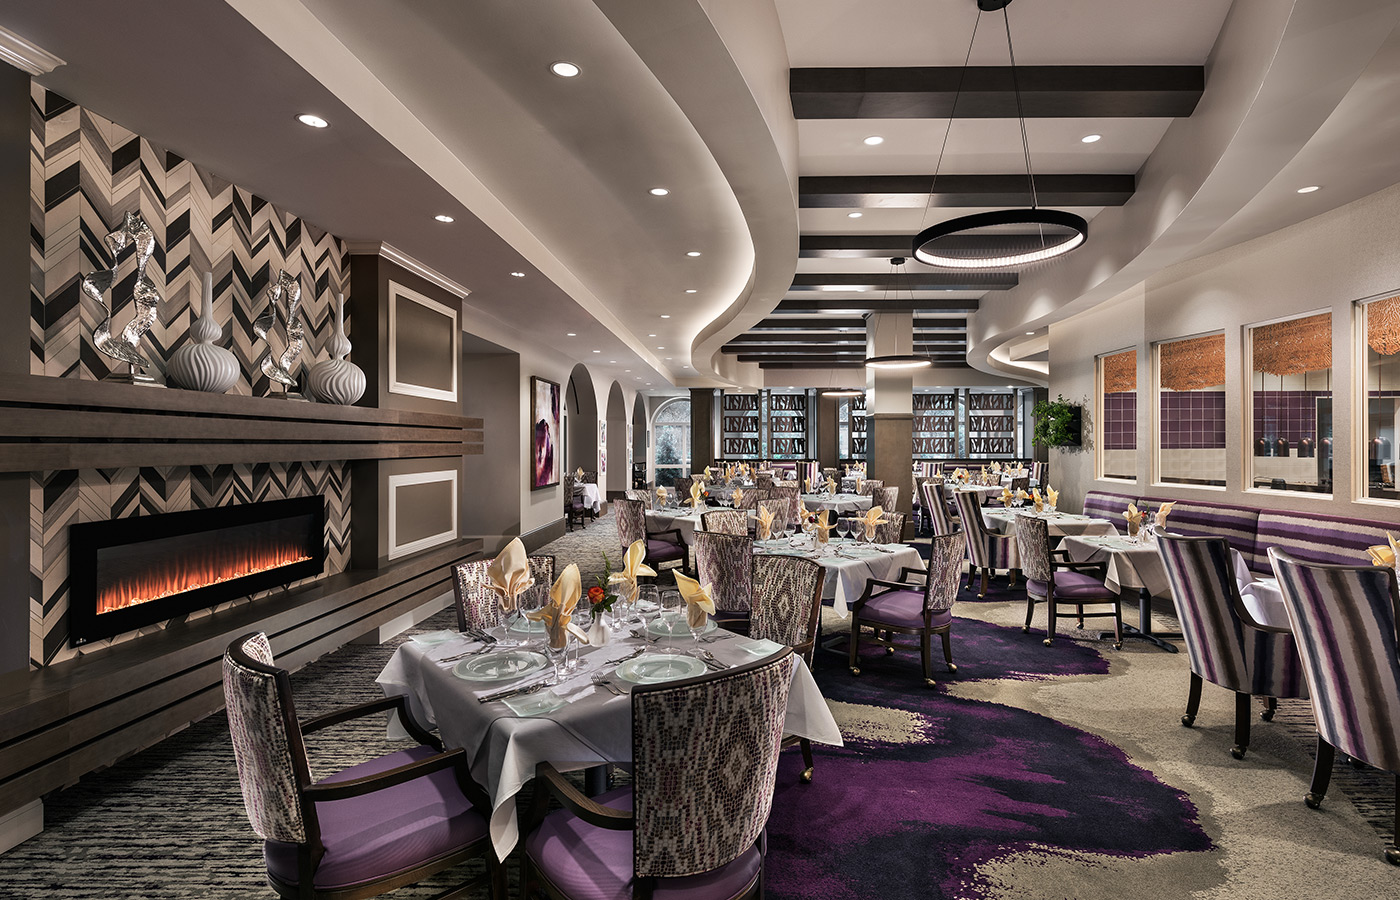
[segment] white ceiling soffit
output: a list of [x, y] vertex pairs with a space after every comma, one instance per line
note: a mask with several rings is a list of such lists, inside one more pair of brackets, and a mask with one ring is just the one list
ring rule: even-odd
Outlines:
[[[1020, 335], [1106, 301], [1162, 269], [1199, 254], [1217, 232], [1247, 207], [1255, 224], [1273, 231], [1321, 211], [1279, 190], [1267, 190], [1335, 113], [1400, 20], [1400, 5], [1388, 0], [1235, 0], [1207, 64], [1206, 90], [1193, 116], [1173, 122], [1140, 174], [1136, 194], [1122, 207], [1105, 209], [1094, 220], [1089, 241], [1072, 256], [1022, 273], [1019, 286], [987, 300], [969, 323], [969, 362], [975, 366], [1045, 380], [1045, 367], [1038, 363], [1016, 364], [1006, 346]], [[1330, 190], [1327, 205], [1337, 206], [1396, 181], [1394, 153], [1386, 166], [1367, 167], [1372, 179], [1348, 178], [1354, 197]], [[1332, 178], [1336, 161], [1321, 159], [1310, 183]], [[1351, 157], [1339, 165], [1356, 166]]]
[[[672, 380], [684, 374], [694, 336], [743, 299], [754, 269], [754, 240], [733, 188], [691, 121], [597, 5], [569, 0], [474, 0], [419, 0], [411, 4], [387, 4], [371, 0], [227, 0], [230, 4], [536, 266], [633, 351]], [[558, 78], [548, 67], [563, 59], [584, 70], [578, 78]], [[668, 187], [669, 197], [650, 196], [651, 187]]]

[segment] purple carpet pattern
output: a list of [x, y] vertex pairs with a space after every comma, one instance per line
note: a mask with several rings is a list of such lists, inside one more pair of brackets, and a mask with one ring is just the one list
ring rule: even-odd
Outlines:
[[[1028, 852], [1083, 853], [1136, 857], [1213, 848], [1188, 797], [1131, 763], [1120, 749], [1090, 734], [1041, 715], [1006, 705], [952, 697], [945, 687], [954, 677], [935, 666], [938, 688], [923, 687], [916, 649], [885, 657], [882, 647], [862, 654], [862, 676], [854, 677], [830, 655], [821, 658], [814, 672], [847, 731], [845, 748], [818, 748], [814, 784], [799, 784], [800, 756], [784, 753], [768, 830], [767, 894], [778, 900], [856, 900], [875, 897], [979, 898], [990, 896], [977, 871], [985, 863]], [[1049, 650], [1019, 630], [958, 618], [952, 627], [959, 682], [1002, 678], [1037, 679], [1105, 673], [1108, 665], [1092, 648], [1065, 642]]]

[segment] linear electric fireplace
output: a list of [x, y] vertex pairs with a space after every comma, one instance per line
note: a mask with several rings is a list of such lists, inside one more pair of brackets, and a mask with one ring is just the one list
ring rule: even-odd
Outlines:
[[74, 525], [70, 528], [70, 574], [69, 639], [74, 646], [115, 635], [230, 600], [320, 574], [325, 563], [324, 499], [317, 496]]

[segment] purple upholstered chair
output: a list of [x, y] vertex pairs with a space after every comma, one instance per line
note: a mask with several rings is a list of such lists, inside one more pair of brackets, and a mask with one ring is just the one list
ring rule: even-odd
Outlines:
[[933, 533], [937, 535], [951, 534], [961, 529], [961, 519], [950, 514], [943, 497], [943, 484], [941, 480], [930, 480], [923, 483], [922, 490], [923, 507], [926, 507], [931, 518]]
[[1298, 640], [1297, 647], [1309, 688], [1318, 733], [1316, 761], [1311, 787], [1304, 801], [1313, 809], [1319, 808], [1329, 784], [1335, 749], [1375, 767], [1397, 773], [1395, 842], [1384, 851], [1386, 860], [1400, 866], [1400, 639], [1397, 635], [1400, 607], [1395, 570], [1383, 567], [1304, 564], [1282, 551], [1270, 549], [1268, 553], [1279, 582], [1284, 603]]
[[732, 535], [738, 535], [747, 536], [749, 532], [749, 521], [747, 513], [742, 510], [722, 509], [720, 510], [710, 510], [702, 513], [701, 518], [702, 529], [706, 531]]
[[[967, 553], [972, 568], [981, 570], [979, 599], [985, 596], [989, 571], [1008, 570], [1008, 584], [1014, 583], [1014, 571], [1020, 567], [1014, 535], [999, 535], [989, 531], [982, 516], [980, 501], [981, 494], [976, 491], [956, 491], [954, 495], [959, 511], [967, 547]], [[969, 572], [969, 587], [973, 573]]]
[[[761, 896], [763, 879], [762, 833], [770, 812], [789, 689], [797, 659], [788, 648], [759, 661], [690, 679], [635, 687], [631, 690], [633, 784], [589, 799], [547, 762], [538, 765], [531, 831], [524, 841], [523, 881], [538, 884], [555, 900], [665, 896], [701, 900], [737, 900]], [[565, 808], [546, 814], [551, 796]]]
[[883, 517], [887, 521], [876, 526], [875, 537], [875, 542], [881, 544], [889, 544], [900, 543], [903, 539], [903, 533], [905, 517], [903, 513], [894, 512], [886, 508]]
[[689, 573], [688, 562], [689, 550], [679, 529], [670, 529], [649, 534], [646, 529], [644, 506], [641, 501], [622, 498], [615, 501], [617, 530], [621, 546], [624, 552], [636, 541], [643, 540], [647, 549], [644, 561], [655, 569], [665, 563], [678, 563], [682, 572]]
[[1230, 754], [1242, 760], [1249, 744], [1251, 695], [1266, 697], [1269, 704], [1262, 718], [1271, 719], [1277, 698], [1306, 698], [1307, 689], [1293, 636], [1288, 629], [1269, 626], [1255, 621], [1241, 600], [1226, 539], [1222, 537], [1186, 537], [1168, 534], [1158, 536], [1157, 548], [1164, 565], [1181, 625], [1191, 669], [1188, 705], [1181, 724], [1190, 728], [1197, 716], [1203, 679], [1236, 692], [1235, 741]]
[[575, 474], [564, 474], [563, 479], [563, 495], [567, 529], [571, 531], [576, 519], [581, 528], [586, 526], [586, 517], [591, 513], [591, 509], [585, 505], [582, 493], [574, 490], [577, 483]]
[[753, 541], [746, 533], [741, 535], [696, 530], [694, 537], [694, 548], [698, 581], [712, 586], [711, 598], [716, 606], [715, 619], [720, 625], [734, 631], [748, 633], [754, 594], [753, 577], [754, 562]]
[[[223, 681], [230, 731], [247, 812], [254, 831], [262, 838], [269, 885], [284, 898], [370, 898], [428, 877], [470, 859], [485, 858], [488, 873], [462, 882], [459, 891], [488, 881], [494, 898], [505, 898], [505, 868], [496, 861], [488, 830], [489, 800], [471, 778], [464, 750], [443, 751], [441, 743], [412, 721], [403, 696], [379, 700], [324, 715], [302, 724], [297, 717], [287, 671], [275, 666], [266, 635], [254, 632], [231, 642], [223, 658]], [[420, 746], [391, 753], [313, 781], [302, 736], [355, 718], [393, 710]]]
[[[1080, 628], [1086, 618], [1110, 617], [1114, 619], [1115, 649], [1122, 648], [1122, 622], [1120, 596], [1100, 581], [1081, 570], [1099, 565], [1054, 560], [1049, 544], [1048, 523], [1043, 519], [1022, 515], [1016, 517], [1016, 537], [1021, 567], [1026, 577], [1027, 609], [1023, 633], [1029, 633], [1036, 603], [1045, 602], [1049, 605], [1045, 646], [1051, 646], [1056, 632], [1060, 605], [1074, 606]], [[1085, 604], [1107, 605], [1111, 608], [1085, 612]]]
[[[862, 596], [852, 606], [849, 651], [849, 665], [852, 673], [859, 676], [858, 658], [860, 627], [873, 627], [877, 635], [882, 631], [916, 635], [920, 637], [922, 671], [926, 684], [933, 686], [930, 653], [931, 635], [941, 635], [945, 658], [950, 672], [957, 673], [951, 651], [952, 609], [958, 592], [966, 546], [962, 534], [933, 535], [928, 571], [901, 568], [898, 581], [868, 579]], [[878, 641], [894, 652], [893, 641]], [[922, 586], [911, 583], [922, 579]]]
[[[459, 632], [470, 628], [483, 630], [499, 626], [503, 618], [498, 595], [487, 588], [490, 560], [479, 560], [453, 565], [453, 587]], [[548, 597], [548, 591], [555, 578], [555, 557], [551, 555], [532, 555], [527, 558], [534, 584], [519, 599], [520, 607], [527, 610], [539, 608]]]
[[781, 500], [787, 504], [785, 521], [789, 523], [796, 523], [798, 518], [800, 499], [800, 489], [796, 487], [780, 486], [775, 486], [769, 492], [768, 500], [773, 501]]
[[[791, 646], [810, 666], [819, 630], [821, 601], [826, 570], [816, 561], [790, 556], [760, 556], [753, 559], [753, 606], [749, 629], [752, 638], [769, 640]], [[794, 743], [800, 745], [805, 767], [800, 777], [802, 782], [811, 783], [813, 776], [814, 764], [810, 741], [804, 737], [784, 739], [784, 747]]]

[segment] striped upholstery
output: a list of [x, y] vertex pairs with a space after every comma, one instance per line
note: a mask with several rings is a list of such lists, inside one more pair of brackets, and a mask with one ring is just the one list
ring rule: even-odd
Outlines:
[[706, 531], [715, 532], [732, 535], [748, 535], [748, 514], [742, 510], [710, 510], [701, 515], [702, 528]]
[[1227, 543], [1220, 537], [1191, 538], [1167, 535], [1159, 537], [1157, 548], [1166, 570], [1186, 643], [1192, 671], [1205, 680], [1237, 692], [1270, 697], [1306, 697], [1307, 690], [1292, 634], [1266, 631], [1239, 617], [1242, 610]]
[[[1105, 518], [1116, 525], [1122, 521], [1122, 514], [1130, 503], [1138, 503], [1138, 498], [1132, 496], [1102, 491], [1091, 491], [1086, 494], [1083, 506], [1084, 514], [1094, 517]], [[1175, 523], [1174, 515], [1170, 520]]]
[[1304, 563], [1353, 566], [1369, 564], [1366, 546], [1387, 545], [1386, 526], [1381, 523], [1316, 515], [1260, 511], [1253, 555], [1244, 554], [1252, 570], [1270, 572], [1269, 548], [1278, 548], [1294, 559]]
[[[1250, 562], [1255, 553], [1255, 535], [1259, 524], [1260, 510], [1184, 499], [1176, 503], [1168, 517], [1167, 528], [1170, 533], [1187, 536], [1222, 536]], [[1138, 504], [1139, 508], [1146, 506], [1154, 513], [1165, 500], [1156, 498], [1149, 498]]]
[[1364, 566], [1314, 566], [1277, 550], [1269, 552], [1295, 634], [1300, 635], [1299, 650], [1309, 686], [1319, 736], [1339, 750], [1379, 768], [1400, 772], [1400, 663], [1397, 659], [1397, 618], [1400, 608], [1395, 572], [1387, 568]]
[[1031, 476], [1037, 483], [1042, 488], [1046, 487], [1048, 476], [1048, 463], [1042, 462], [1033, 462], [1031, 469]]
[[960, 520], [950, 515], [943, 499], [941, 482], [930, 481], [923, 482], [922, 488], [923, 496], [923, 504], [927, 509], [931, 517], [934, 535], [951, 534], [960, 527]]
[[701, 585], [712, 585], [711, 596], [718, 612], [748, 612], [752, 606], [754, 557], [752, 540], [749, 536], [697, 531], [693, 534], [698, 579]]
[[1000, 535], [989, 532], [982, 517], [980, 505], [981, 494], [972, 490], [953, 493], [958, 506], [966, 540], [968, 556], [973, 567], [996, 570], [1019, 569], [1020, 563], [1014, 535]]

